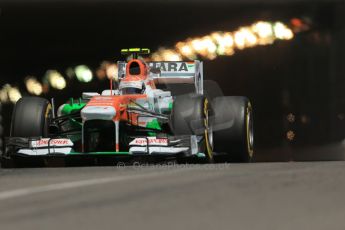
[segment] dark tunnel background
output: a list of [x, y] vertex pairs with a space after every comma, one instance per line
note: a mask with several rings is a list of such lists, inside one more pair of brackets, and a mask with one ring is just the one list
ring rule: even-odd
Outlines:
[[[271, 45], [252, 48], [241, 51], [230, 57], [221, 57], [204, 63], [205, 79], [217, 81], [226, 95], [246, 95], [251, 99], [255, 114], [255, 138], [258, 151], [265, 149], [279, 149], [321, 145], [339, 141], [344, 138], [345, 122], [345, 97], [344, 93], [345, 79], [345, 5], [343, 1], [325, 2], [306, 2], [277, 4], [261, 2], [249, 3], [232, 2], [214, 3], [157, 3], [153, 2], [141, 3], [105, 2], [101, 3], [93, 2], [83, 3], [58, 1], [54, 3], [0, 3], [1, 12], [0, 19], [0, 86], [6, 83], [18, 86], [25, 96], [24, 76], [33, 75], [41, 78], [47, 69], [57, 69], [63, 73], [70, 66], [84, 64], [96, 69], [102, 60], [120, 60], [119, 49], [130, 47], [147, 47], [154, 51], [160, 46], [172, 46], [179, 41], [208, 34], [214, 31], [231, 31], [259, 20], [276, 20], [287, 22], [293, 18], [310, 18], [312, 25], [309, 30], [298, 34], [290, 41], [279, 41]], [[83, 91], [101, 91], [109, 84], [95, 79], [90, 83], [80, 83], [76, 80], [71, 80], [63, 91], [52, 90], [43, 96], [49, 98], [54, 97], [60, 104], [72, 97], [78, 98]], [[12, 105], [6, 104], [3, 109], [3, 121], [5, 128], [5, 136], [8, 135]], [[289, 130], [295, 131], [294, 141], [288, 141], [286, 135]], [[286, 116], [291, 113], [295, 115], [295, 122], [289, 123]]]

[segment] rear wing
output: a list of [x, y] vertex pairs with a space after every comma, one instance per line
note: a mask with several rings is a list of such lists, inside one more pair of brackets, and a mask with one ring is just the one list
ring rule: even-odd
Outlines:
[[[149, 69], [149, 77], [154, 79], [154, 80], [157, 85], [182, 84], [194, 84], [195, 88], [195, 92], [198, 94], [203, 94], [203, 63], [197, 60], [192, 62], [174, 61], [151, 62], [147, 62]], [[126, 72], [126, 62], [118, 62], [118, 75], [120, 79], [124, 77]]]

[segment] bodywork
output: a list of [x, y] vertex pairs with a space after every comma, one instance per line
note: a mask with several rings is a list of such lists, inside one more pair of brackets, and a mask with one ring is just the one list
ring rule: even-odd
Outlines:
[[[169, 127], [170, 116], [174, 102], [174, 94], [170, 91], [160, 89], [156, 86], [171, 84], [189, 84], [194, 86], [191, 93], [203, 94], [203, 63], [198, 61], [190, 62], [145, 62], [140, 60], [139, 64], [144, 64], [141, 74], [133, 76], [129, 72], [128, 66], [132, 62], [118, 62], [119, 88], [112, 86], [101, 93], [93, 92], [86, 92], [77, 100], [72, 99], [67, 103], [60, 106], [55, 113], [53, 105], [53, 111], [49, 119], [49, 137], [10, 137], [7, 141], [7, 152], [14, 156], [90, 156], [94, 155], [135, 156], [159, 155], [164, 156], [192, 156], [205, 157], [205, 154], [199, 151], [198, 144], [202, 138], [196, 135], [177, 136], [172, 133]], [[132, 77], [141, 78], [145, 91], [141, 94], [124, 94], [120, 91], [121, 86], [127, 86], [138, 81], [131, 81]]]

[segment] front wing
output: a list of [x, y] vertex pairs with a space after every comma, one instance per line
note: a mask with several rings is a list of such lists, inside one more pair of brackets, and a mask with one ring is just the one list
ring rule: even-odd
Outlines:
[[6, 148], [7, 149], [5, 157], [18, 156], [40, 157], [45, 156], [49, 157], [50, 156], [105, 156], [173, 156], [178, 155], [186, 157], [190, 156], [205, 157], [205, 154], [199, 152], [199, 147], [200, 137], [192, 135], [193, 136], [175, 136], [162, 138], [150, 137], [136, 137], [129, 143], [128, 148], [130, 150], [123, 152], [110, 151], [104, 152], [75, 152], [73, 148], [74, 144], [70, 139], [64, 138], [31, 138], [11, 137], [6, 140]]

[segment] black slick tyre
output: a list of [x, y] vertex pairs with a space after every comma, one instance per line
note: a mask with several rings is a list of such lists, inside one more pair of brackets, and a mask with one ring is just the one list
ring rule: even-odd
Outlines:
[[24, 97], [19, 100], [16, 104], [12, 115], [11, 130], [10, 137], [48, 137], [48, 128], [49, 124], [48, 121], [51, 111], [51, 106], [48, 100], [43, 98], [35, 97]]
[[205, 154], [206, 158], [209, 163], [213, 162], [213, 134], [212, 127], [210, 123], [209, 118], [211, 116], [212, 110], [209, 102], [207, 98], [202, 95], [190, 94], [175, 97], [174, 101], [173, 106], [171, 117], [170, 127], [174, 135], [195, 135], [203, 137], [199, 145], [199, 152], [203, 152]]
[[226, 97], [220, 97], [213, 99], [212, 106], [214, 110], [214, 116], [212, 119], [212, 123], [214, 134], [214, 150], [218, 153], [225, 153], [226, 155], [225, 159], [228, 161], [237, 162], [249, 162], [253, 160], [254, 152], [254, 143], [253, 122], [252, 107], [250, 102], [247, 97], [233, 96]]

